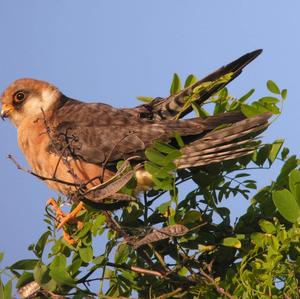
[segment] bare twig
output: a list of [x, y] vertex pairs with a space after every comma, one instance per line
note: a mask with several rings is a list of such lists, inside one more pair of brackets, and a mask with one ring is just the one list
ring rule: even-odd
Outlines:
[[178, 288], [166, 294], [164, 294], [160, 296], [152, 298], [153, 299], [167, 299], [173, 297], [171, 296], [177, 295], [184, 290], [182, 288]]
[[46, 180], [53, 181], [63, 184], [76, 187], [80, 187], [81, 185], [79, 184], [65, 181], [55, 178], [50, 178], [39, 175], [32, 171], [21, 166], [11, 154], [10, 154], [6, 157], [14, 163], [17, 168], [18, 169], [25, 172], [29, 173], [29, 174], [34, 176], [43, 181], [48, 181]]
[[234, 298], [231, 294], [226, 291], [221, 287], [218, 285], [214, 278], [202, 270], [200, 270], [200, 274], [204, 277], [205, 277], [206, 280], [214, 286], [217, 292], [221, 295], [223, 295], [229, 298], [230, 299], [234, 299]]
[[142, 274], [154, 276], [159, 277], [163, 277], [165, 276], [161, 273], [160, 272], [151, 270], [138, 267], [134, 266], [129, 266], [125, 264], [118, 264], [110, 262], [106, 262], [108, 263], [105, 265], [112, 267], [117, 268], [134, 271], [134, 272]]

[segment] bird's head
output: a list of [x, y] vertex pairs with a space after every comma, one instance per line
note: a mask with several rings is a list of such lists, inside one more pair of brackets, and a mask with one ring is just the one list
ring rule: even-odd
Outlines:
[[2, 119], [9, 118], [16, 127], [20, 125], [24, 119], [38, 117], [44, 112], [42, 111], [47, 112], [49, 108], [56, 104], [59, 99], [60, 99], [61, 95], [60, 91], [54, 86], [46, 82], [32, 79], [25, 78], [23, 79], [19, 79], [13, 82], [3, 93], [0, 99], [2, 104], [1, 117]]

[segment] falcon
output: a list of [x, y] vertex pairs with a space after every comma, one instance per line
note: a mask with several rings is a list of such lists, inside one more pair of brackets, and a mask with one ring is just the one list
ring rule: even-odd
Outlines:
[[[178, 93], [165, 99], [158, 99], [149, 104], [138, 106], [134, 108], [118, 109], [104, 103], [85, 103], [65, 96], [58, 88], [51, 84], [43, 81], [26, 78], [15, 80], [3, 93], [1, 99], [2, 106], [1, 117], [10, 119], [17, 129], [19, 146], [33, 170], [39, 176], [45, 178], [56, 178], [44, 180], [49, 187], [66, 195], [70, 194], [77, 184], [94, 186], [101, 182], [110, 180], [116, 173], [116, 165], [119, 160], [130, 158], [139, 163], [145, 160], [144, 151], [153, 145], [156, 140], [171, 144], [176, 133], [184, 138], [186, 145], [180, 149], [182, 155], [174, 161], [177, 168], [188, 168], [216, 163], [241, 157], [252, 153], [254, 148], [247, 145], [252, 138], [267, 128], [270, 113], [261, 114], [247, 119], [241, 112], [230, 112], [204, 118], [177, 119], [175, 116], [180, 112], [185, 103], [187, 96], [191, 94], [196, 87], [206, 82], [214, 81], [229, 73], [231, 74], [229, 81], [214, 85], [212, 88], [201, 90], [196, 101], [200, 104], [240, 74], [243, 68], [260, 54], [260, 49], [245, 55]], [[151, 175], [142, 169], [137, 169], [136, 174], [137, 185], [143, 187], [151, 181]], [[192, 109], [188, 106], [178, 118], [185, 116]], [[83, 207], [81, 202], [79, 210]]]

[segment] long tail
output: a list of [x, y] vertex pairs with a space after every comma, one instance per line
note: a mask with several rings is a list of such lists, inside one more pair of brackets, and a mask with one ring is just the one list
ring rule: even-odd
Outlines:
[[187, 168], [206, 165], [213, 163], [218, 163], [223, 161], [237, 158], [251, 154], [256, 148], [256, 146], [252, 144], [256, 136], [268, 127], [268, 119], [273, 115], [268, 112], [250, 118], [239, 121], [228, 127], [210, 132], [203, 137], [185, 146], [182, 150], [182, 156], [174, 161], [178, 168]]
[[[205, 101], [218, 91], [220, 90], [230, 82], [240, 75], [244, 67], [254, 60], [258, 56], [262, 53], [261, 48], [252, 52], [246, 54], [227, 65], [223, 66], [199, 81], [184, 89], [178, 93], [170, 96], [164, 99], [155, 100], [149, 104], [138, 106], [127, 112], [133, 113], [137, 113], [145, 118], [149, 118], [158, 120], [165, 119], [169, 119], [173, 117], [179, 113], [184, 105], [186, 100], [186, 96], [190, 95], [194, 89], [196, 87], [206, 82], [211, 81], [215, 81], [223, 76], [227, 74], [232, 73], [230, 80], [225, 83], [221, 83], [207, 90], [203, 90], [199, 95], [196, 101], [199, 105]], [[181, 113], [180, 117], [183, 117], [190, 112], [191, 112], [192, 108], [191, 107]]]

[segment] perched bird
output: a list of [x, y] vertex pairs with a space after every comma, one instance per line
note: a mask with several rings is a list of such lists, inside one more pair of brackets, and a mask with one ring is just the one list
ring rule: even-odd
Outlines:
[[[184, 104], [187, 95], [203, 82], [213, 81], [226, 74], [231, 73], [231, 80], [240, 74], [243, 67], [259, 55], [262, 50], [257, 50], [242, 57], [175, 95], [155, 101], [151, 104], [128, 109], [118, 109], [106, 104], [98, 103], [86, 103], [67, 97], [56, 87], [46, 82], [27, 78], [16, 80], [4, 91], [1, 98], [2, 106], [1, 117], [10, 119], [18, 131], [18, 144], [34, 172], [40, 176], [47, 178], [54, 178], [58, 180], [45, 180], [49, 187], [67, 195], [74, 189], [73, 183], [85, 183], [96, 177], [105, 181], [111, 178], [116, 172], [115, 166], [118, 160], [134, 156], [136, 161], [144, 161], [144, 150], [152, 146], [155, 140], [160, 140], [166, 142], [172, 142], [175, 132], [184, 137], [187, 144], [181, 149], [182, 156], [174, 161], [178, 168], [186, 168], [205, 165], [244, 156], [253, 152], [253, 148], [248, 148], [247, 143], [252, 137], [252, 133], [259, 133], [267, 127], [270, 113], [261, 114], [247, 119], [241, 112], [231, 112], [205, 118], [197, 118], [178, 120], [174, 118]], [[202, 103], [217, 91], [224, 87], [226, 83], [221, 83], [212, 89], [201, 91], [197, 98], [198, 103]], [[136, 174], [137, 184], [145, 184], [145, 176], [149, 182], [149, 175], [143, 170], [138, 170]], [[220, 129], [214, 130], [223, 124], [230, 125]], [[240, 141], [241, 136], [246, 140]], [[97, 183], [93, 180], [92, 185]], [[186, 109], [185, 114], [190, 111]]]

